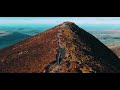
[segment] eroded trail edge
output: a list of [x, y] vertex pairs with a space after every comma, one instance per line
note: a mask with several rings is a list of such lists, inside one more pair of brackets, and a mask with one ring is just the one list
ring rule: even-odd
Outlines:
[[[58, 30], [57, 36], [57, 40], [58, 48], [56, 51], [57, 52], [56, 56], [56, 60], [55, 60], [46, 66], [45, 69], [44, 73], [50, 73], [48, 72], [54, 73], [55, 72], [59, 72], [60, 68], [60, 62], [64, 59], [65, 55], [65, 46], [63, 44], [62, 39], [61, 41], [62, 36], [61, 38], [63, 29], [59, 29], [61, 30]], [[56, 64], [56, 65], [51, 71], [50, 68], [53, 64], [54, 66]]]

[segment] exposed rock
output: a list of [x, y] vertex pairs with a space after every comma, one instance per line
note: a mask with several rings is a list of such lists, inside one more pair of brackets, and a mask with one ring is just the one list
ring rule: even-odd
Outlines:
[[109, 47], [120, 59], [120, 46], [112, 46], [110, 47]]
[[109, 49], [102, 43], [92, 35], [87, 32], [73, 23], [71, 22], [65, 22], [61, 24], [48, 30], [36, 35], [22, 41], [16, 44], [6, 48], [0, 50], [0, 72], [3, 73], [7, 73], [5, 72], [12, 73], [116, 73], [120, 72], [120, 61], [118, 57]]

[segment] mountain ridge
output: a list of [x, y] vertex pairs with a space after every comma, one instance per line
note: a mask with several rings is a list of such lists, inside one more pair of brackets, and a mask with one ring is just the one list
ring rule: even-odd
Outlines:
[[71, 22], [65, 22], [61, 24], [59, 24], [59, 25], [47, 30], [43, 32], [28, 38], [16, 44], [1, 50], [0, 51], [0, 72], [6, 72], [15, 73], [13, 72], [22, 73], [22, 72], [29, 73], [34, 73], [32, 72], [39, 73], [111, 73], [109, 72], [114, 73], [120, 72], [120, 61], [118, 57], [109, 49], [102, 43], [92, 35], [81, 28], [78, 27], [75, 23]]

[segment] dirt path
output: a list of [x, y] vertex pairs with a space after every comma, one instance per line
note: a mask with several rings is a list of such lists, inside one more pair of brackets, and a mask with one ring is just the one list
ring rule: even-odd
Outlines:
[[[45, 72], [44, 70], [45, 73], [54, 72], [59, 72], [60, 68], [60, 63], [63, 59], [65, 56], [65, 48], [62, 41], [61, 40], [62, 36], [61, 38], [62, 34], [62, 29], [61, 29], [59, 31], [58, 29], [57, 37], [58, 48], [59, 47], [56, 51], [57, 51], [56, 58], [56, 60], [55, 60], [49, 64], [45, 67]], [[56, 64], [56, 67], [54, 68], [50, 71], [50, 67], [55, 64]]]

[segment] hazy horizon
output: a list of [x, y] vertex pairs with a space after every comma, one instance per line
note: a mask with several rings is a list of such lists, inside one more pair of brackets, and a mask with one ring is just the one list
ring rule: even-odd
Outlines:
[[0, 48], [2, 48], [11, 45], [20, 41], [30, 36], [32, 36], [39, 33], [51, 28], [64, 22], [69, 21], [73, 22], [79, 26], [80, 27], [87, 31], [93, 35], [106, 45], [108, 46], [115, 45], [120, 45], [120, 17], [0, 17]]

